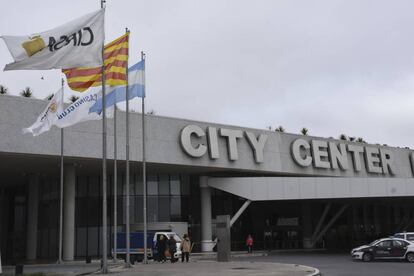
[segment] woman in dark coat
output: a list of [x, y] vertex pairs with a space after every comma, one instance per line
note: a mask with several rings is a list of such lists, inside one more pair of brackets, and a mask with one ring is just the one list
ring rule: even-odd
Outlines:
[[158, 261], [161, 262], [161, 261], [164, 262], [166, 261], [165, 251], [166, 249], [166, 243], [167, 241], [164, 235], [160, 235], [159, 239], [156, 246], [158, 254]]
[[173, 235], [171, 235], [168, 241], [168, 248], [171, 255], [171, 263], [174, 263], [176, 260], [174, 256], [174, 253], [175, 255], [177, 249], [176, 246], [176, 242]]

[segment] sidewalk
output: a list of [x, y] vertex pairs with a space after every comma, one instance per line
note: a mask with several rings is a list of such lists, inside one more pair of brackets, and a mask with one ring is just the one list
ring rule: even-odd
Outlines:
[[[242, 276], [246, 275], [277, 276], [303, 276], [318, 275], [319, 271], [314, 268], [306, 266], [290, 264], [255, 262], [240, 262], [234, 261], [225, 263], [221, 262], [202, 260], [192, 260], [188, 263], [159, 263], [151, 261], [146, 265], [141, 263], [137, 263], [128, 269], [124, 267], [123, 263], [114, 264], [109, 262], [109, 267], [110, 275], [130, 276], [134, 275], [139, 276], [156, 276], [160, 275], [177, 276], [188, 276], [192, 275], [209, 276]], [[61, 275], [71, 276], [88, 275], [102, 275], [99, 271], [99, 262], [95, 262], [91, 264], [82, 264], [78, 262], [74, 262], [61, 265], [54, 264], [46, 265], [28, 265], [24, 267], [24, 275], [40, 273], [36, 275], [54, 276]], [[9, 276], [14, 275], [14, 267], [5, 267], [1, 276]]]
[[111, 275], [130, 276], [156, 276], [160, 275], [177, 276], [191, 276], [195, 275], [204, 276], [243, 276], [247, 275], [274, 276], [304, 276], [319, 275], [319, 271], [314, 268], [306, 266], [290, 264], [255, 262], [230, 262], [200, 261], [193, 261], [189, 263], [151, 263], [147, 265], [137, 264], [132, 269], [119, 268], [113, 269]]
[[[220, 262], [216, 262], [216, 252], [192, 253], [190, 263], [158, 263], [150, 260], [148, 264], [137, 263], [130, 269], [125, 269], [124, 262], [120, 259], [116, 264], [112, 260], [108, 260], [108, 266], [110, 271], [110, 275], [140, 275], [145, 276], [166, 275], [170, 276], [203, 275], [210, 276], [235, 275], [239, 276], [250, 275], [274, 275], [299, 276], [318, 275], [319, 271], [314, 268], [300, 265], [290, 264], [238, 261], [238, 259], [252, 257], [267, 256], [269, 251], [256, 251], [252, 253], [248, 253], [244, 251], [233, 251], [231, 254], [232, 261], [227, 263]], [[64, 263], [63, 265], [55, 264], [33, 264], [24, 266], [24, 272], [26, 276], [35, 273], [42, 273], [47, 276], [58, 275], [74, 276], [77, 275], [95, 275], [99, 274], [100, 264], [100, 260], [93, 260], [91, 264], [87, 264], [83, 261], [76, 261]], [[15, 266], [3, 266], [3, 274], [0, 276], [14, 276]], [[280, 251], [270, 251], [274, 252]]]

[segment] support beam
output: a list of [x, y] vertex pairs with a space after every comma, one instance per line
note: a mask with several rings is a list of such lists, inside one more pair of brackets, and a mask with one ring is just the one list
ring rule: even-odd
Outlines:
[[211, 201], [211, 193], [210, 188], [208, 185], [208, 177], [202, 175], [199, 180], [201, 200], [201, 252], [209, 252], [213, 251], [213, 248], [215, 244], [212, 240], [212, 224]]
[[38, 213], [39, 191], [39, 179], [38, 175], [30, 175], [28, 186], [28, 194], [27, 217], [27, 229], [26, 233], [27, 233], [26, 237], [27, 241], [26, 252], [26, 259], [30, 261], [34, 261], [37, 256], [37, 241], [38, 219]]
[[304, 249], [309, 249], [313, 248], [312, 239], [312, 219], [311, 208], [310, 203], [303, 203], [302, 206], [302, 215], [301, 219], [302, 229], [302, 235], [303, 239], [302, 240]]
[[76, 176], [75, 165], [65, 165], [64, 198], [64, 213], [63, 246], [63, 261], [74, 261], [74, 249], [75, 239], [74, 241], [75, 233], [75, 192]]
[[251, 202], [251, 200], [246, 200], [244, 203], [232, 218], [231, 217], [230, 224], [230, 229], [232, 226], [242, 214], [250, 204]]
[[340, 209], [328, 223], [321, 231], [312, 242], [313, 245], [324, 235], [335, 222], [345, 210], [349, 205], [350, 204], [344, 204]]
[[330, 209], [331, 205], [331, 203], [328, 203], [325, 207], [321, 217], [320, 218], [318, 222], [317, 226], [316, 226], [311, 238], [311, 241], [314, 241], [319, 231], [322, 226], [323, 222], [324, 222], [327, 215]]

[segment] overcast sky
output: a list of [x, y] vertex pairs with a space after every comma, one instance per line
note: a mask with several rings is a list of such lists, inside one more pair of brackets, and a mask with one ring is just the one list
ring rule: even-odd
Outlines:
[[[106, 19], [106, 42], [111, 41], [124, 33], [126, 26], [131, 30], [130, 53], [130, 64], [140, 60], [140, 50], [146, 51], [147, 107], [160, 115], [258, 128], [283, 126], [289, 132], [297, 134], [302, 127], [307, 127], [311, 136], [338, 137], [341, 133], [364, 138], [367, 142], [414, 148], [414, 1], [347, 0], [339, 1], [283, 0], [255, 1], [227, 0], [183, 1], [171, 0], [159, 1], [107, 0]], [[50, 29], [100, 7], [99, 0], [43, 1], [1, 0], [0, 35], [25, 35]], [[33, 88], [35, 98], [43, 98], [58, 90], [63, 74], [56, 70], [46, 71], [14, 71], [0, 72], [0, 83], [9, 88], [9, 93], [16, 95], [27, 86]], [[0, 40], [0, 68], [13, 60], [4, 43]], [[134, 106], [138, 109], [140, 102], [135, 100]]]

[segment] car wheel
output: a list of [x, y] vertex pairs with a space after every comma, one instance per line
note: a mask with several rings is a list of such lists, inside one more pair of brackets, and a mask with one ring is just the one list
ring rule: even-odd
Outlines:
[[408, 253], [407, 252], [406, 258], [408, 262], [413, 263], [414, 261], [414, 253], [410, 253], [412, 252]]
[[370, 253], [365, 253], [363, 256], [362, 260], [365, 262], [369, 262], [373, 260], [373, 255]]

